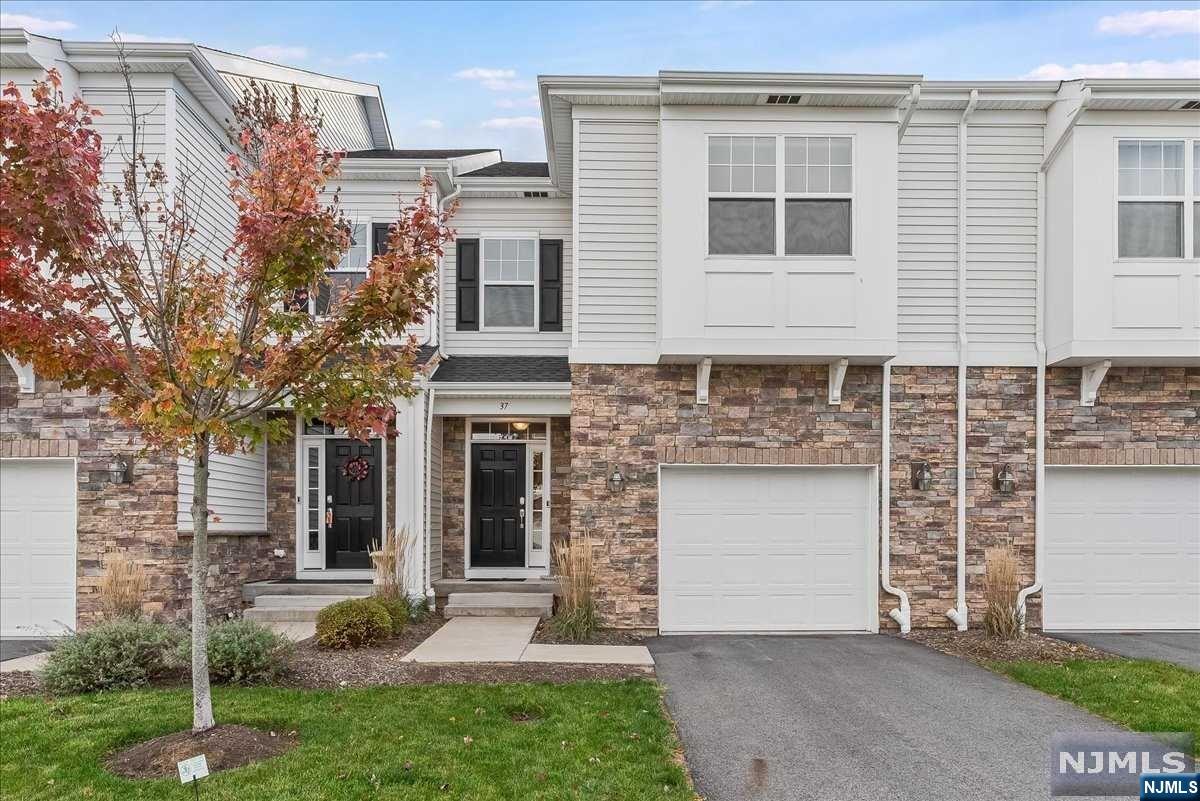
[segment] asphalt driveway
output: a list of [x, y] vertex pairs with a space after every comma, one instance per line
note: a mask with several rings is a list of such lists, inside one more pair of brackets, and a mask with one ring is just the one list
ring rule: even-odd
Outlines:
[[1113, 731], [1117, 728], [1077, 708], [964, 661], [895, 637], [876, 635], [821, 635], [817, 636], [664, 636], [648, 642], [700, 794], [707, 801], [846, 799], [891, 801], [1043, 800], [1049, 797], [1049, 740], [1054, 731]]
[[15, 639], [3, 638], [0, 641], [0, 661], [5, 661], [35, 654], [50, 650], [53, 645], [47, 640]]
[[1200, 671], [1200, 632], [1164, 631], [1156, 632], [1052, 633], [1048, 635], [1061, 639], [1086, 644], [1103, 651], [1134, 659], [1146, 659], [1170, 662], [1180, 666]]

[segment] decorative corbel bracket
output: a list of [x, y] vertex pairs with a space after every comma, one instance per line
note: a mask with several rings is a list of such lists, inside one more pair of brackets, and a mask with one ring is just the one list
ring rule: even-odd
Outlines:
[[697, 405], [707, 405], [709, 402], [709, 386], [712, 363], [712, 358], [706, 357], [697, 363], [696, 398]]
[[1080, 388], [1080, 406], [1094, 406], [1097, 398], [1099, 388], [1112, 364], [1111, 360], [1104, 360], [1095, 363], [1083, 366], [1081, 371]]
[[829, 364], [828, 395], [830, 405], [840, 405], [842, 401], [842, 388], [848, 365], [848, 358], [841, 358]]
[[21, 364], [9, 354], [5, 354], [7, 360], [17, 376], [19, 392], [24, 393], [33, 393], [35, 390], [35, 374], [31, 363]]

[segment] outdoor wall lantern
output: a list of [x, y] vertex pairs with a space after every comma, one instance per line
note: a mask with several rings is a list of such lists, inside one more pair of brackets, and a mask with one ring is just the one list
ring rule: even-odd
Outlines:
[[606, 480], [607, 487], [610, 493], [619, 494], [623, 492], [626, 483], [626, 479], [618, 466], [613, 466]]
[[116, 484], [128, 484], [133, 482], [133, 468], [134, 464], [133, 457], [129, 455], [118, 455], [109, 470], [109, 478], [111, 483]]
[[911, 478], [912, 488], [921, 491], [927, 491], [931, 488], [933, 480], [933, 473], [929, 462], [922, 460], [918, 460], [911, 463]]
[[1015, 475], [1010, 465], [1006, 464], [996, 465], [994, 476], [994, 485], [999, 494], [1006, 495], [1012, 495], [1015, 491], [1016, 482]]

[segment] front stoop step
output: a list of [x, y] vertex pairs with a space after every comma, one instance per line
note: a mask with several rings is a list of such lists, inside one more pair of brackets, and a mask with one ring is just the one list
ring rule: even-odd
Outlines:
[[450, 593], [443, 615], [448, 618], [462, 616], [493, 617], [538, 617], [547, 618], [551, 616], [553, 607], [553, 593], [503, 592], [475, 592], [459, 593]]
[[254, 603], [259, 596], [313, 596], [334, 595], [346, 597], [365, 597], [373, 594], [374, 588], [372, 582], [351, 582], [329, 580], [293, 581], [286, 582], [262, 581], [244, 584], [242, 589], [243, 599], [248, 603]]
[[318, 595], [261, 595], [255, 598], [255, 605], [244, 610], [243, 618], [264, 622], [315, 622], [319, 612], [326, 607], [340, 601], [363, 596], [357, 595], [343, 595], [322, 594]]

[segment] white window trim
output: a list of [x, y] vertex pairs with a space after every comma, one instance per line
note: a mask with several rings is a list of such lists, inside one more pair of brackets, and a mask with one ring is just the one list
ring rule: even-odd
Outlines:
[[[540, 273], [540, 233], [528, 231], [494, 231], [479, 233], [479, 270], [478, 305], [480, 317], [479, 326], [480, 331], [536, 333], [540, 330], [540, 293], [538, 288]], [[520, 281], [488, 280], [486, 273], [486, 240], [531, 240], [533, 244], [533, 276], [531, 281]], [[531, 286], [533, 297], [532, 326], [489, 326], [486, 321], [486, 286]]]
[[[703, 229], [705, 259], [714, 261], [745, 260], [851, 261], [856, 260], [858, 231], [858, 204], [855, 199], [857, 152], [857, 136], [852, 132], [837, 133], [815, 132], [774, 133], [718, 132], [705, 135], [704, 160], [705, 193]], [[771, 254], [712, 254], [709, 250], [708, 204], [709, 199], [773, 199], [775, 203], [775, 252]], [[710, 139], [717, 138], [748, 137], [773, 137], [775, 141], [775, 190], [771, 192], [714, 192], [709, 187], [710, 174], [708, 156]], [[788, 199], [830, 200], [849, 200], [851, 204], [851, 231], [850, 252], [846, 254], [789, 254], [785, 252], [786, 230], [786, 203]], [[851, 191], [843, 193], [835, 192], [786, 192], [785, 141], [789, 138], [849, 139], [851, 148], [850, 165]]]
[[[1194, 169], [1195, 143], [1200, 142], [1200, 138], [1123, 136], [1114, 138], [1113, 151], [1113, 182], [1115, 200], [1112, 209], [1113, 233], [1112, 242], [1114, 263], [1169, 263], [1192, 262], [1200, 260], [1195, 256], [1194, 243], [1197, 233], [1194, 229], [1193, 204], [1200, 203], [1200, 186], [1196, 185]], [[1181, 204], [1182, 210], [1182, 232], [1181, 255], [1172, 257], [1152, 257], [1120, 256], [1120, 245], [1119, 211], [1121, 203], [1150, 202]], [[1120, 144], [1129, 142], [1183, 142], [1183, 193], [1179, 195], [1122, 195], [1120, 191]]]
[[[360, 227], [365, 227], [366, 232], [365, 236], [366, 260], [361, 268], [350, 268], [341, 266], [349, 256], [351, 249], [348, 249], [339, 263], [325, 271], [325, 275], [336, 274], [367, 274], [373, 251], [373, 236], [375, 220], [372, 218], [365, 221], [350, 221], [351, 228]], [[309, 315], [324, 320], [329, 314], [317, 316], [316, 311], [316, 304], [317, 300], [316, 293], [312, 293], [309, 298]]]

